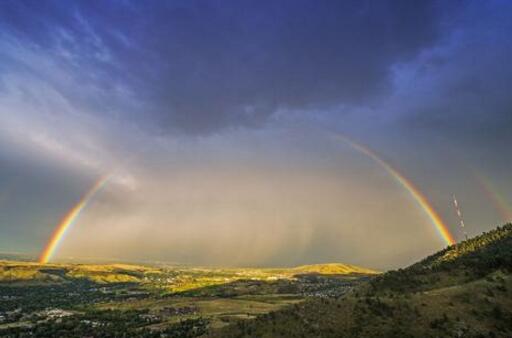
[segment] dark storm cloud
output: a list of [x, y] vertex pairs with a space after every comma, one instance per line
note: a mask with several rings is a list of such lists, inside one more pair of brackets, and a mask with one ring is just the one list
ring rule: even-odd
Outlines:
[[[101, 2], [97, 1], [72, 2], [62, 1], [12, 1], [3, 3], [1, 13], [2, 31], [24, 43], [31, 42], [35, 48], [51, 55], [63, 67], [69, 68], [84, 88], [60, 88], [57, 81], [53, 84], [76, 104], [84, 103], [97, 112], [121, 111], [127, 116], [160, 124], [164, 129], [196, 133], [210, 132], [229, 126], [261, 124], [279, 108], [291, 109], [326, 108], [340, 104], [357, 104], [374, 97], [388, 88], [390, 65], [410, 59], [423, 49], [433, 44], [440, 35], [439, 24], [451, 10], [445, 4], [428, 1], [217, 1], [212, 2], [190, 1]], [[144, 108], [130, 106], [122, 96], [131, 92]]]
[[447, 34], [441, 44], [405, 67], [404, 73], [410, 72], [408, 79], [414, 79], [407, 105], [399, 102], [408, 109], [404, 120], [409, 126], [444, 135], [457, 140], [466, 145], [488, 147], [502, 146], [508, 149], [512, 141], [512, 96], [509, 91], [512, 86], [512, 68], [509, 63], [512, 58], [512, 3], [505, 1], [491, 1], [487, 2], [472, 2], [452, 23], [453, 27], [452, 34]]

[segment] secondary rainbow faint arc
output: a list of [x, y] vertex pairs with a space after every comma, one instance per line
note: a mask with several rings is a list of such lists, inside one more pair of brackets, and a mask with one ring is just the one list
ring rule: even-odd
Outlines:
[[67, 231], [74, 223], [80, 214], [93, 198], [108, 182], [112, 175], [108, 176], [104, 176], [99, 179], [95, 183], [67, 213], [61, 220], [55, 229], [41, 254], [39, 258], [39, 263], [48, 263], [57, 250]]
[[499, 213], [503, 221], [506, 222], [512, 221], [512, 211], [504, 197], [496, 190], [491, 182], [482, 174], [474, 170], [473, 169], [473, 174], [482, 189], [487, 196], [491, 201]]
[[369, 157], [376, 162], [382, 167], [397, 181], [405, 188], [417, 203], [424, 211], [428, 216], [439, 234], [446, 244], [451, 245], [456, 243], [452, 235], [440, 216], [431, 205], [427, 198], [423, 194], [415, 185], [397, 170], [377, 155], [377, 154], [367, 147], [353, 141], [345, 136], [335, 133], [331, 133], [332, 136], [342, 140], [353, 148]]

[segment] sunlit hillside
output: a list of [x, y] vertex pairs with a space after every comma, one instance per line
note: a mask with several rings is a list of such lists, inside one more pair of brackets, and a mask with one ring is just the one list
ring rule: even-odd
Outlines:
[[338, 299], [312, 299], [284, 310], [261, 316], [255, 320], [228, 327], [211, 335], [218, 337], [422, 337], [512, 337], [512, 225], [508, 224], [494, 230], [445, 249], [407, 268], [388, 272], [360, 285]]
[[348, 264], [332, 263], [326, 264], [319, 264], [299, 266], [291, 270], [296, 273], [313, 274], [311, 273], [326, 274], [334, 274], [332, 275], [338, 274], [342, 275], [349, 274], [356, 274], [371, 275], [379, 272], [369, 269], [363, 268], [356, 266]]
[[13, 283], [22, 281], [28, 283], [34, 284], [41, 283], [62, 283], [81, 278], [100, 283], [139, 282], [144, 273], [148, 273], [154, 270], [153, 268], [126, 264], [118, 265], [66, 264], [42, 264], [29, 262], [7, 261], [0, 261], [0, 281]]
[[[484, 264], [490, 267], [511, 264], [510, 252], [506, 249], [512, 244], [512, 224], [509, 223], [481, 235], [461, 242], [453, 246], [447, 248], [423, 260], [411, 268], [433, 268], [447, 266], [453, 261], [457, 264], [468, 263], [465, 265], [476, 267], [477, 265], [482, 268]], [[492, 261], [486, 261], [487, 258]]]

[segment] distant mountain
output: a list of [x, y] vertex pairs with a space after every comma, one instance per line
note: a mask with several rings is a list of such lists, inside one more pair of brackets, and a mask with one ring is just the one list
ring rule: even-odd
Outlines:
[[321, 264], [305, 265], [296, 267], [291, 269], [294, 273], [299, 274], [311, 274], [334, 275], [348, 275], [352, 274], [369, 275], [377, 274], [378, 272], [370, 269], [359, 267], [354, 265], [338, 263], [329, 263], [325, 264]]
[[[0, 260], [0, 283], [11, 283], [50, 284], [70, 282], [83, 279], [102, 284], [119, 283], [142, 283], [146, 274], [161, 274], [162, 268], [141, 265], [127, 264], [94, 264], [60, 263], [41, 264], [33, 261]], [[273, 269], [234, 269], [204, 268], [185, 267], [175, 270], [180, 271], [201, 270], [204, 274], [213, 273], [231, 272], [238, 273], [242, 277], [256, 278], [261, 280], [292, 279], [299, 275], [342, 276], [349, 278], [373, 275], [375, 271], [351, 265], [338, 263], [306, 265], [293, 268]]]
[[273, 313], [263, 315], [251, 321], [240, 322], [210, 334], [214, 337], [512, 337], [512, 224], [508, 224], [489, 232], [449, 247], [407, 268], [378, 275], [337, 299], [313, 299]]
[[[145, 274], [160, 273], [161, 268], [143, 265], [127, 264], [90, 264], [68, 263], [55, 263], [41, 264], [33, 261], [21, 260], [0, 260], [0, 282], [7, 282], [14, 283], [19, 282], [37, 284], [42, 284], [67, 282], [78, 279], [87, 279], [94, 282], [107, 284], [112, 283], [124, 283], [129, 282], [138, 283], [143, 281]], [[359, 277], [373, 275], [378, 273], [372, 270], [348, 264], [334, 263], [324, 264], [306, 265], [292, 268], [274, 269], [255, 269], [233, 268], [229, 269], [209, 268], [199, 268], [206, 273], [224, 271], [234, 271], [248, 276], [257, 277], [263, 280], [269, 279], [290, 278], [301, 275], [311, 275]], [[182, 270], [199, 269], [192, 267], [181, 267]], [[19, 258], [19, 256], [7, 256], [11, 258]]]

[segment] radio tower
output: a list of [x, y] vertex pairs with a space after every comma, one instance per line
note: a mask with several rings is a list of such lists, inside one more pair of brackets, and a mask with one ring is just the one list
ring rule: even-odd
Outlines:
[[456, 212], [458, 216], [460, 225], [463, 232], [464, 236], [467, 241], [468, 237], [467, 233], [465, 229], [465, 225], [462, 213], [460, 209], [459, 204], [456, 198], [455, 194], [453, 194], [453, 201]]

